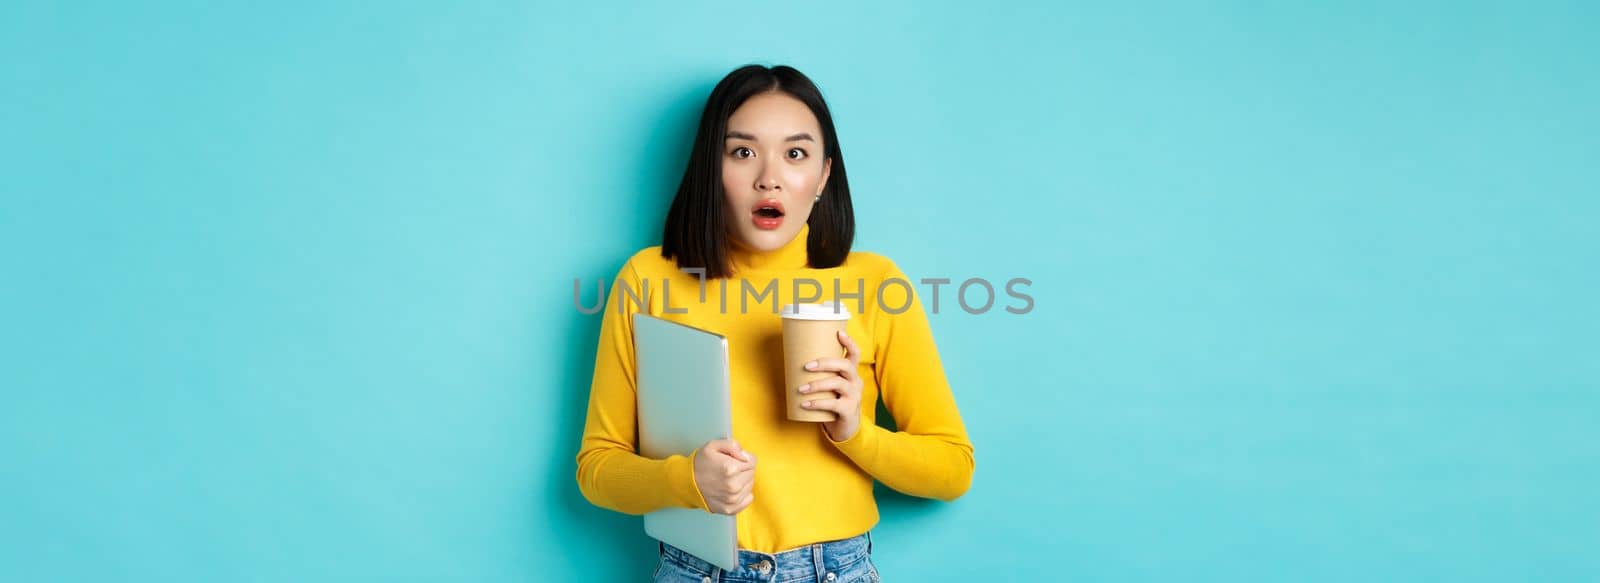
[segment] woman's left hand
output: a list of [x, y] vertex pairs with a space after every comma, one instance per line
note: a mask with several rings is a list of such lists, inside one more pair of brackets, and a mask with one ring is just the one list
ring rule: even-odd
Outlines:
[[835, 412], [837, 420], [821, 424], [831, 440], [841, 442], [849, 439], [859, 430], [863, 384], [858, 374], [860, 351], [845, 331], [838, 331], [838, 337], [846, 352], [846, 358], [822, 358], [807, 364], [805, 368], [809, 371], [833, 371], [839, 374], [799, 386], [798, 391], [804, 395], [823, 391], [833, 391], [837, 398], [823, 398], [803, 403], [803, 407], [810, 410], [825, 410]]

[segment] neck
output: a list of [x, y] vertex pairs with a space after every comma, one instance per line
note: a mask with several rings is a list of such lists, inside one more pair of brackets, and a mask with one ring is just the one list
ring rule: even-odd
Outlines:
[[731, 264], [735, 272], [741, 272], [798, 269], [806, 267], [808, 263], [807, 243], [809, 232], [809, 225], [804, 223], [793, 239], [776, 249], [766, 251], [756, 250], [730, 236], [729, 254]]

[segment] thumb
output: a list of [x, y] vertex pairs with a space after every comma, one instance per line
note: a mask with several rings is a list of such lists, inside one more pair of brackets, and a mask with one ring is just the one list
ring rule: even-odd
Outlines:
[[729, 438], [719, 450], [730, 457], [749, 462], [748, 454], [739, 445], [736, 440]]

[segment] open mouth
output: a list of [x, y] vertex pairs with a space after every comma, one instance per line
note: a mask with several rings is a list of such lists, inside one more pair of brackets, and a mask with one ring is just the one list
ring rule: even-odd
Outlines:
[[776, 197], [758, 202], [752, 209], [752, 222], [756, 228], [767, 231], [780, 229], [784, 221], [785, 210], [782, 203]]
[[759, 202], [753, 212], [756, 217], [761, 218], [774, 219], [783, 217], [785, 214], [782, 203], [774, 199]]

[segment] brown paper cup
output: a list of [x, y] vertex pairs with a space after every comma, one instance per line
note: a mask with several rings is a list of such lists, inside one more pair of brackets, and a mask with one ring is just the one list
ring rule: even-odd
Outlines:
[[791, 304], [784, 307], [782, 327], [785, 369], [785, 396], [788, 420], [809, 422], [828, 422], [837, 420], [837, 415], [831, 411], [802, 409], [801, 402], [825, 398], [833, 398], [834, 393], [827, 392], [801, 394], [796, 391], [800, 385], [838, 375], [833, 371], [808, 371], [803, 367], [807, 363], [820, 358], [843, 357], [845, 353], [836, 333], [845, 330], [850, 314], [845, 307], [834, 303], [821, 304]]

